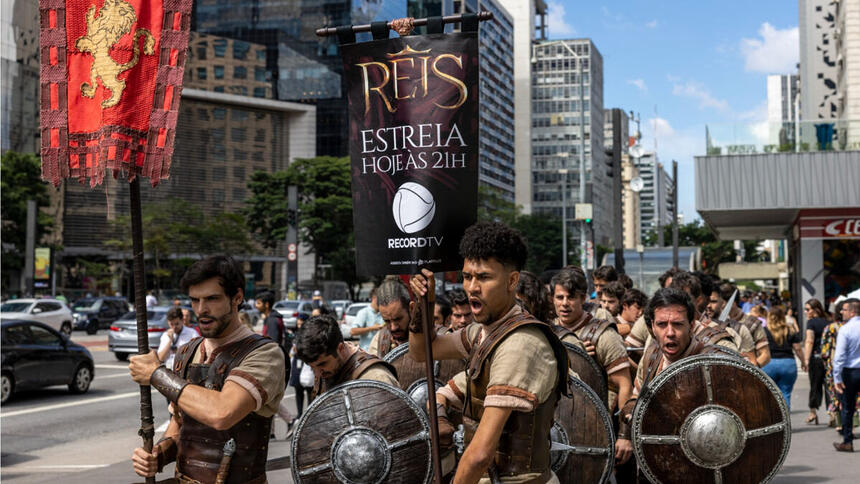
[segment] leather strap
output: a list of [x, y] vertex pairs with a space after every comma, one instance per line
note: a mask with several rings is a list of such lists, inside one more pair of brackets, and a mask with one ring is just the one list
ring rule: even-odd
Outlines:
[[177, 447], [175, 439], [172, 437], [164, 437], [157, 442], [154, 447], [157, 463], [157, 472], [162, 472], [164, 466], [176, 460], [177, 452]]
[[189, 382], [176, 374], [170, 371], [162, 364], [153, 373], [150, 378], [150, 385], [157, 390], [171, 402], [177, 405], [180, 395]]

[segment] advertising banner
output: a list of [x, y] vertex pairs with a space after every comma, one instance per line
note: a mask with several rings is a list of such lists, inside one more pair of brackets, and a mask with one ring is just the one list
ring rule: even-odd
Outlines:
[[436, 271], [457, 270], [463, 265], [458, 253], [459, 241], [466, 228], [476, 221], [478, 160], [478, 41], [475, 31], [452, 34], [432, 34], [341, 45], [348, 91], [350, 124], [350, 148], [357, 272], [361, 275], [410, 274], [423, 267]]
[[51, 279], [52, 268], [51, 247], [37, 247], [34, 251], [34, 288], [44, 288], [48, 287]]

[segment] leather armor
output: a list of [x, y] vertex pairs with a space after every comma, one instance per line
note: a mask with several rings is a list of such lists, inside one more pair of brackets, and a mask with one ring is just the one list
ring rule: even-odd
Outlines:
[[315, 378], [312, 394], [313, 398], [321, 394], [338, 385], [349, 381], [358, 379], [362, 373], [372, 366], [379, 364], [384, 366], [396, 377], [396, 369], [390, 364], [378, 357], [370, 354], [360, 349], [354, 352], [341, 367], [337, 374], [330, 378], [323, 379], [319, 377]]
[[[272, 419], [252, 412], [228, 430], [217, 430], [196, 420], [179, 407], [179, 414], [182, 423], [179, 430], [176, 470], [182, 477], [202, 482], [215, 482], [221, 461], [224, 444], [231, 438], [235, 439], [237, 449], [231, 460], [227, 483], [238, 484], [265, 478], [267, 452]], [[255, 334], [239, 341], [221, 347], [211, 364], [196, 364], [191, 362], [193, 356], [205, 338], [199, 337], [194, 339], [180, 349], [174, 364], [176, 374], [194, 384], [216, 391], [220, 391], [230, 373], [251, 352], [267, 344], [276, 344], [271, 339]]]

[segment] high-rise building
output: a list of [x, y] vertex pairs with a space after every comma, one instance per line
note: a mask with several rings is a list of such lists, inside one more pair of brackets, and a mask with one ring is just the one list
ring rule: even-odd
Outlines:
[[39, 48], [40, 38], [38, 1], [4, 1], [0, 7], [0, 108], [3, 112], [0, 116], [0, 151], [4, 152], [10, 150], [21, 152], [35, 153], [40, 151], [39, 109], [39, 69], [40, 65]]
[[643, 179], [644, 187], [639, 193], [640, 204], [640, 233], [644, 236], [653, 231], [657, 231], [660, 226], [664, 227], [672, 223], [672, 215], [675, 211], [673, 204], [672, 193], [674, 186], [673, 182], [654, 152], [646, 152], [639, 160], [638, 164], [639, 176]]
[[798, 85], [798, 75], [767, 75], [767, 97], [769, 144], [783, 146], [793, 143], [798, 119], [797, 107]]
[[838, 116], [837, 55], [835, 37], [839, 4], [830, 0], [799, 0], [800, 86], [800, 118], [805, 121], [820, 119], [834, 119]]
[[837, 27], [835, 33], [836, 52], [837, 84], [839, 91], [837, 98], [837, 115], [843, 122], [844, 128], [847, 132], [846, 145], [848, 149], [860, 150], [860, 39], [860, 1], [842, 1], [838, 5]]
[[638, 165], [634, 163], [629, 155], [625, 154], [622, 157], [622, 183], [623, 189], [622, 196], [623, 212], [623, 244], [624, 248], [635, 248], [642, 242], [640, 202], [640, 193], [633, 190], [631, 185], [631, 181], [639, 176], [639, 172]]
[[546, 3], [542, 0], [499, 0], [512, 17], [514, 24], [514, 82], [515, 98], [514, 109], [515, 131], [515, 203], [522, 207], [522, 211], [527, 214], [532, 212], [531, 128], [532, 110], [531, 99], [532, 77], [532, 51], [535, 40], [546, 40], [545, 22], [547, 9]]
[[[565, 199], [569, 233], [579, 242], [580, 236], [579, 224], [574, 219], [574, 203], [593, 203], [592, 235], [596, 243], [607, 245], [612, 234], [612, 196], [610, 179], [607, 175], [604, 150], [603, 58], [589, 38], [538, 42], [534, 47], [532, 93], [532, 208], [534, 213], [549, 213], [561, 218]], [[584, 166], [584, 186], [580, 187], [580, 166]], [[567, 169], [567, 175], [560, 174], [559, 169]], [[561, 193], [566, 185], [567, 194]]]

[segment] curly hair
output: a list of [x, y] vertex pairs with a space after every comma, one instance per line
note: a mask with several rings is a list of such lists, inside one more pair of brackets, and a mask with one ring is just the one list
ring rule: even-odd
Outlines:
[[503, 265], [516, 271], [521, 271], [527, 259], [527, 250], [524, 240], [519, 232], [502, 223], [496, 222], [479, 222], [467, 228], [460, 242], [459, 248], [460, 256], [469, 260], [484, 260], [495, 259]]
[[621, 299], [622, 305], [627, 306], [637, 304], [643, 309], [645, 308], [648, 302], [648, 298], [641, 290], [635, 289], [628, 289], [624, 294], [623, 298]]
[[339, 346], [343, 341], [343, 337], [338, 323], [331, 315], [322, 315], [309, 318], [301, 327], [298, 331], [295, 340], [295, 344], [297, 356], [303, 361], [309, 364], [314, 362], [324, 355], [335, 355]]
[[550, 298], [545, 286], [538, 278], [535, 274], [527, 271], [521, 271], [519, 281], [517, 288], [517, 297], [520, 301], [525, 309], [537, 319], [545, 322], [550, 321], [552, 312]]
[[613, 281], [604, 286], [602, 293], [608, 296], [616, 298], [620, 303], [627, 289], [618, 281]]
[[673, 276], [670, 287], [681, 290], [688, 290], [690, 295], [695, 299], [702, 295], [702, 286], [698, 277], [691, 273], [686, 271], [681, 271]]
[[450, 290], [445, 293], [447, 297], [453, 306], [457, 306], [469, 304], [468, 296], [464, 290], [459, 288], [455, 288]]
[[598, 279], [602, 280], [606, 282], [612, 282], [618, 280], [618, 274], [614, 266], [608, 265], [604, 265], [597, 268], [592, 275], [592, 279]]
[[653, 325], [655, 310], [659, 308], [676, 305], [685, 308], [687, 318], [691, 325], [695, 318], [695, 307], [691, 296], [685, 291], [672, 287], [657, 290], [649, 301], [644, 313], [645, 322], [650, 329]]
[[659, 285], [663, 288], [667, 287], [666, 283], [669, 279], [673, 279], [675, 275], [683, 271], [677, 267], [672, 267], [663, 273], [658, 279]]

